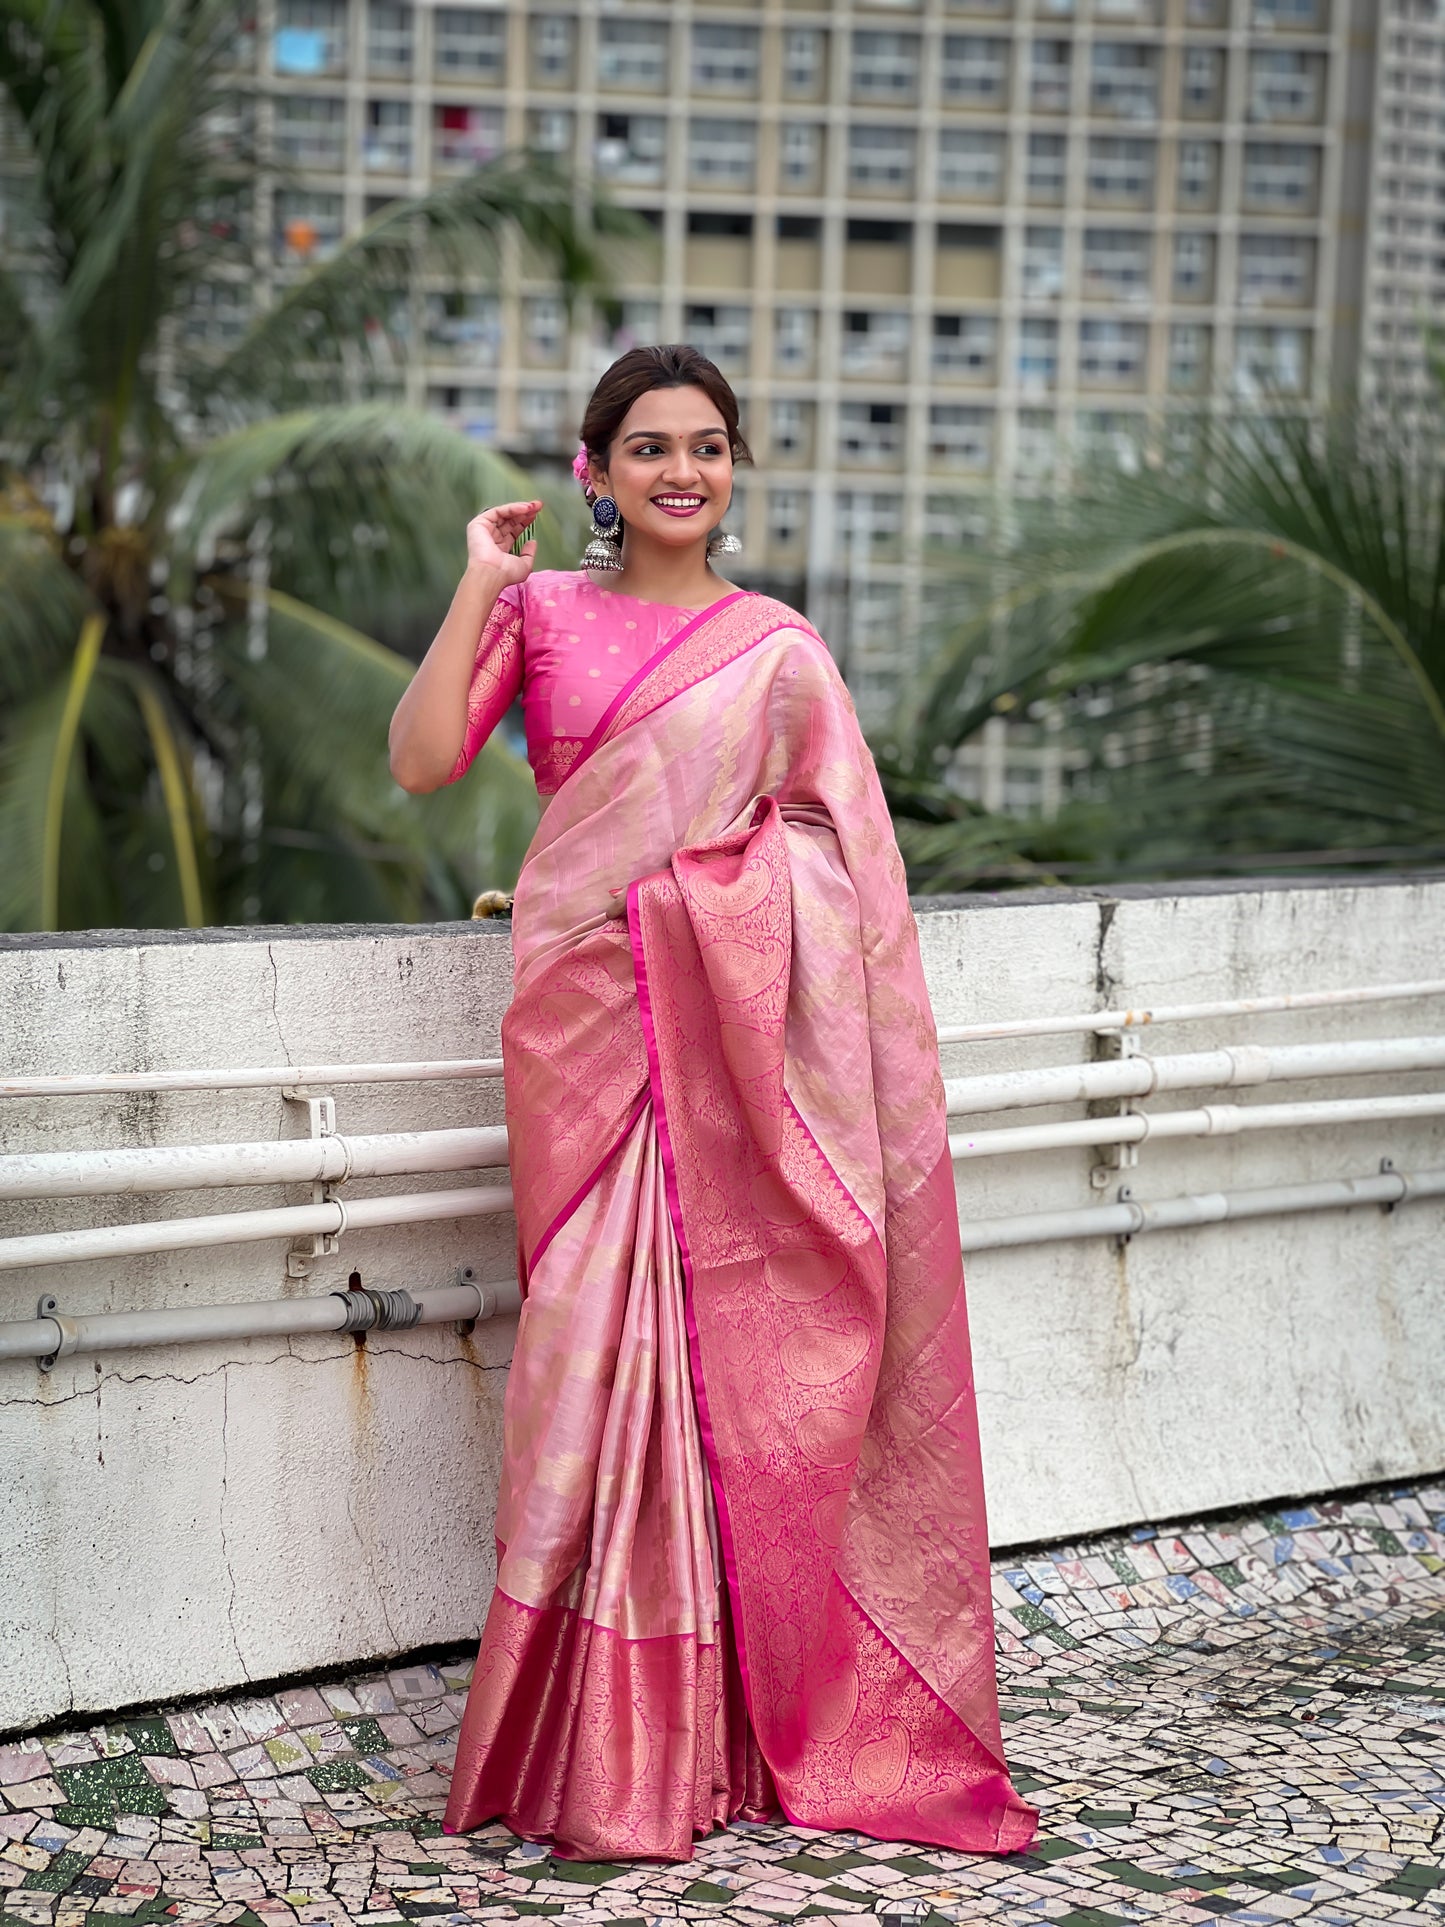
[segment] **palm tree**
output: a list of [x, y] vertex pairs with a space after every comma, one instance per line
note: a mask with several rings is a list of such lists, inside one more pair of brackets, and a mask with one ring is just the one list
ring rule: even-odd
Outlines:
[[[1182, 876], [1203, 872], [1387, 866], [1445, 859], [1445, 497], [1438, 404], [1427, 400], [1411, 412], [1343, 410], [1324, 423], [1273, 412], [1231, 425], [1193, 453], [1092, 473], [1076, 491], [1025, 516], [1020, 539], [997, 559], [994, 580], [946, 636], [919, 701], [879, 755], [916, 889], [932, 892], [996, 883]], [[991, 716], [1053, 717], [1078, 767], [1056, 813], [1005, 817], [963, 798], [942, 772]]]
[[[228, 48], [238, 13], [220, 0], [0, 0], [0, 135], [9, 155], [7, 255], [0, 282], [0, 928], [464, 915], [474, 890], [512, 876], [536, 809], [524, 766], [505, 746], [490, 745], [465, 783], [427, 799], [403, 796], [386, 773], [385, 725], [412, 665], [383, 641], [429, 635], [457, 577], [463, 524], [485, 502], [548, 494], [507, 461], [429, 414], [402, 406], [387, 361], [417, 329], [419, 288], [488, 276], [507, 228], [555, 272], [567, 299], [604, 288], [598, 236], [638, 231], [622, 210], [588, 202], [543, 156], [510, 155], [422, 199], [390, 204], [326, 258], [308, 262], [276, 299], [245, 313], [262, 182]], [[564, 560], [559, 519], [548, 514], [539, 531], [542, 562]], [[217, 345], [203, 318], [239, 315], [232, 337]]]

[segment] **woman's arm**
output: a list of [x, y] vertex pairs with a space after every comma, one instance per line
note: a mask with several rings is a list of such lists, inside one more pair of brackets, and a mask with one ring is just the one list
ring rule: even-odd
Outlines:
[[435, 791], [454, 777], [468, 731], [468, 701], [476, 665], [478, 642], [503, 587], [527, 579], [536, 554], [536, 540], [527, 541], [519, 555], [509, 553], [513, 540], [541, 509], [540, 501], [505, 504], [475, 517], [467, 528], [468, 563], [437, 635], [394, 711], [389, 733], [390, 769], [398, 785], [412, 793]]

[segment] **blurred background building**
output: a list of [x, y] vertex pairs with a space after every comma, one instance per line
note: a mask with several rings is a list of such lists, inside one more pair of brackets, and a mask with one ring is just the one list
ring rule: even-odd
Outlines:
[[[1332, 391], [1419, 378], [1422, 317], [1445, 295], [1445, 32], [1436, 1], [1366, 0], [791, 0], [413, 5], [404, 0], [270, 0], [246, 20], [237, 51], [260, 142], [288, 172], [261, 200], [253, 280], [217, 287], [203, 325], [221, 334], [381, 205], [525, 141], [550, 151], [646, 216], [658, 247], [618, 252], [621, 331], [568, 319], [556, 294], [512, 247], [493, 287], [412, 290], [409, 346], [379, 345], [358, 378], [423, 402], [537, 466], [571, 459], [585, 398], [602, 366], [633, 341], [686, 338], [708, 352], [739, 388], [758, 472], [741, 471], [732, 523], [746, 545], [739, 573], [805, 607], [836, 649], [867, 721], [883, 715], [929, 631], [929, 558], [966, 549], [1009, 495], [1048, 484], [1065, 462], [1188, 431], [1201, 417], [1276, 397], [1314, 408]], [[994, 805], [1040, 799], [1003, 794], [1008, 778], [980, 752], [979, 784]]]

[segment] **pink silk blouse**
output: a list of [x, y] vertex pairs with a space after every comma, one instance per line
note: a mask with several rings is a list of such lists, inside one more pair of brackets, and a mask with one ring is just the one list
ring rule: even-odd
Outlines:
[[466, 737], [448, 782], [460, 778], [520, 692], [524, 716], [528, 759], [540, 795], [555, 793], [612, 701], [640, 668], [698, 612], [669, 604], [648, 602], [594, 583], [584, 571], [535, 570], [523, 583], [502, 588], [479, 639], [469, 694]]

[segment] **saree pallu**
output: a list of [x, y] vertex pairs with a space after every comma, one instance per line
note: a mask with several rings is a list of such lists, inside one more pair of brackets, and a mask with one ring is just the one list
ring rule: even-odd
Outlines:
[[565, 1857], [686, 1859], [697, 1835], [740, 1814], [988, 1853], [1026, 1847], [1039, 1819], [1010, 1784], [999, 1728], [987, 1535], [958, 1224], [937, 1045], [900, 856], [851, 701], [821, 638], [787, 605], [739, 591], [690, 622], [620, 690], [546, 810], [514, 895], [515, 996], [501, 1030], [524, 1302], [505, 1404], [497, 1579], [464, 1716], [444, 1826], [457, 1833], [496, 1817]]

